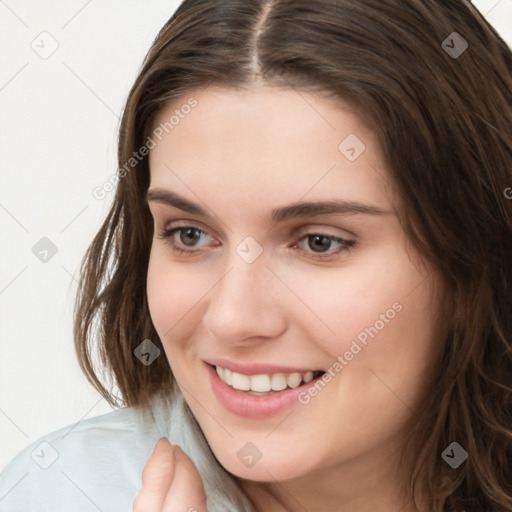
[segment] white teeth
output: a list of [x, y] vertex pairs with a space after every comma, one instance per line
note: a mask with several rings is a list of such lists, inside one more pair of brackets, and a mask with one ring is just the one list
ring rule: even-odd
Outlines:
[[249, 377], [245, 375], [234, 372], [232, 372], [232, 387], [239, 390], [248, 391], [251, 389], [250, 386], [250, 377]]
[[313, 370], [302, 373], [296, 372], [288, 374], [278, 373], [272, 375], [266, 374], [262, 374], [250, 376], [231, 371], [231, 370], [216, 366], [216, 371], [222, 381], [238, 390], [245, 391], [252, 395], [269, 394], [275, 391], [281, 391], [287, 388], [295, 388], [301, 385], [301, 383], [307, 383], [313, 380], [314, 374]]
[[286, 389], [287, 385], [286, 375], [282, 373], [277, 373], [272, 376], [271, 385], [272, 390], [278, 391]]
[[299, 373], [293, 373], [287, 376], [287, 385], [291, 388], [295, 388], [299, 386], [302, 381], [302, 375]]
[[250, 377], [250, 390], [258, 392], [267, 392], [271, 390], [271, 383], [269, 375], [255, 375]]

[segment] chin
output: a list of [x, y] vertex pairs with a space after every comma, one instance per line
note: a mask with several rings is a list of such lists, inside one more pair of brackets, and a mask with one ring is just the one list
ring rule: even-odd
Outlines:
[[274, 452], [270, 458], [264, 455], [251, 466], [249, 460], [246, 467], [239, 459], [237, 454], [225, 453], [220, 457], [216, 455], [217, 459], [225, 469], [227, 471], [234, 476], [243, 479], [258, 482], [270, 482], [291, 480], [302, 476], [314, 468], [305, 467], [304, 462], [305, 459], [303, 455], [291, 458]]

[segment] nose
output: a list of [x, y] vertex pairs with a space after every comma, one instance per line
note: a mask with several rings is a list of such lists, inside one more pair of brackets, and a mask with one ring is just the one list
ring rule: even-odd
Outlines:
[[259, 261], [249, 264], [242, 260], [236, 261], [239, 256], [235, 255], [231, 261], [232, 265], [209, 295], [210, 299], [203, 320], [204, 325], [215, 338], [221, 342], [233, 346], [257, 342], [280, 336], [286, 329], [287, 323], [283, 303], [279, 299], [279, 281], [269, 269], [264, 261]]

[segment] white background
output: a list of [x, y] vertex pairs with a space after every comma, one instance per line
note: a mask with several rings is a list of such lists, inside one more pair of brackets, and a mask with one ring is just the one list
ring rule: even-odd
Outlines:
[[[178, 6], [179, 0], [111, 0], [105, 3], [98, 0], [0, 0], [0, 46], [2, 53], [0, 72], [0, 216], [1, 242], [0, 285], [0, 470], [20, 450], [46, 433], [111, 410], [87, 382], [79, 369], [74, 352], [72, 336], [72, 312], [76, 283], [74, 279], [80, 260], [107, 212], [113, 193], [102, 200], [95, 199], [91, 191], [110, 177], [116, 170], [116, 138], [122, 106], [144, 56], [158, 31]], [[474, 2], [512, 47], [512, 0], [479, 0]], [[49, 237], [59, 251], [44, 264], [32, 252], [32, 247], [43, 237]], [[48, 51], [57, 43], [58, 49], [44, 60], [30, 47], [39, 45], [39, 52]]]

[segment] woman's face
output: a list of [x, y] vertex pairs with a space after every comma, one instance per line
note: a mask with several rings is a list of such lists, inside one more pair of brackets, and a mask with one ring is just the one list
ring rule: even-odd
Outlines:
[[388, 479], [406, 430], [432, 378], [439, 348], [435, 328], [439, 299], [436, 277], [410, 247], [396, 215], [397, 197], [375, 136], [352, 111], [338, 103], [303, 91], [256, 86], [245, 91], [210, 87], [175, 101], [158, 116], [150, 164], [151, 175], [148, 200], [156, 224], [147, 279], [150, 313], [177, 382], [219, 462], [230, 472], [245, 479], [259, 481], [300, 479], [307, 476], [334, 477], [338, 472], [353, 480], [383, 473]]

